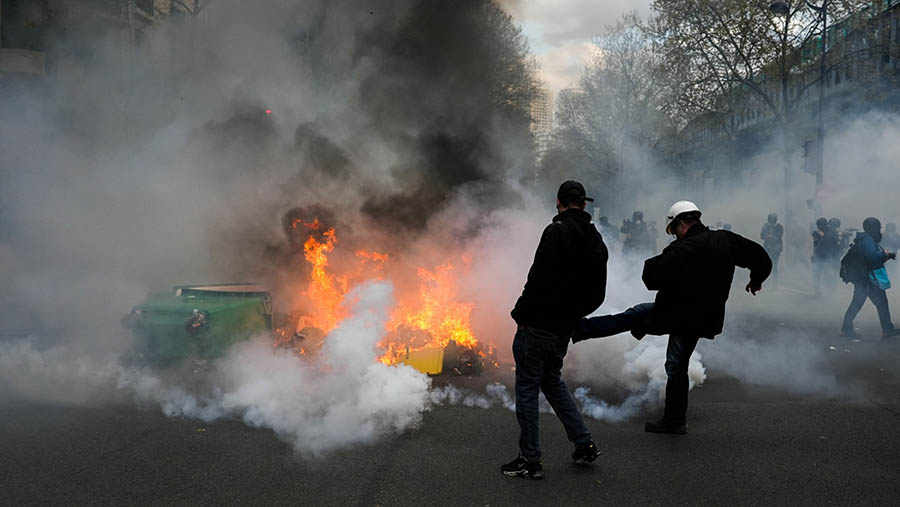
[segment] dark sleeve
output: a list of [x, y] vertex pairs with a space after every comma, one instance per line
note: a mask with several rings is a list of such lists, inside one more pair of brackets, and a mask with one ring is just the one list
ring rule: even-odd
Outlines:
[[765, 240], [767, 235], [767, 229], [769, 224], [764, 224], [761, 230], [760, 236], [761, 240]]
[[783, 228], [784, 227], [779, 224], [777, 224], [774, 229], [775, 229], [775, 233], [778, 239], [782, 239], [783, 235]]
[[761, 285], [771, 273], [772, 267], [772, 262], [768, 254], [762, 246], [755, 242], [735, 233], [729, 233], [732, 245], [732, 249], [735, 265], [750, 270], [750, 282], [756, 285]]
[[591, 257], [592, 261], [599, 265], [593, 266], [593, 271], [594, 279], [589, 286], [589, 295], [587, 303], [588, 308], [585, 314], [591, 313], [601, 306], [605, 299], [606, 294], [607, 276], [608, 250], [601, 237], [598, 237], [598, 242], [594, 247], [594, 251]]
[[683, 254], [682, 250], [677, 243], [673, 243], [665, 248], [662, 253], [645, 261], [642, 277], [644, 283], [648, 290], [661, 290], [676, 284], [679, 280], [678, 275], [681, 271], [677, 268], [683, 264], [682, 258]]

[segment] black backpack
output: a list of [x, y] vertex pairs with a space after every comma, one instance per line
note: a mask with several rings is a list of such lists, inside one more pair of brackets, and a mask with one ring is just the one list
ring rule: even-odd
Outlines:
[[865, 280], [867, 276], [866, 269], [860, 253], [858, 244], [854, 242], [846, 253], [842, 258], [840, 264], [840, 278], [845, 283], [861, 282]]

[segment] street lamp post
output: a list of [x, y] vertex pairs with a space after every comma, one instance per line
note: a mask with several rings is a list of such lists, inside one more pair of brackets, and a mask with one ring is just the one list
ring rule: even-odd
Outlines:
[[820, 59], [820, 76], [818, 85], [819, 97], [818, 103], [817, 156], [816, 179], [817, 186], [822, 185], [824, 178], [824, 111], [825, 89], [826, 65], [827, 33], [827, 9], [829, 0], [823, 0], [822, 6], [816, 6], [806, 0], [807, 5], [821, 15], [822, 23], [822, 43]]
[[[825, 90], [827, 34], [827, 9], [830, 0], [823, 0], [820, 6], [813, 4], [808, 0], [804, 0], [808, 7], [818, 13], [821, 17], [822, 28], [821, 33], [820, 75], [818, 85], [819, 98], [817, 108], [817, 118], [818, 124], [817, 128], [816, 163], [816, 183], [818, 187], [824, 180], [824, 112]], [[785, 0], [777, 0], [769, 3], [769, 10], [778, 15], [788, 15], [790, 11], [790, 3]]]

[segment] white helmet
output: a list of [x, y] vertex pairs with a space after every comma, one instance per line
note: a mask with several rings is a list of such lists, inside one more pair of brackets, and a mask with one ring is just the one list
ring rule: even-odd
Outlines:
[[666, 220], [665, 232], [671, 235], [670, 227], [677, 217], [682, 214], [691, 212], [695, 212], [699, 215], [703, 214], [696, 204], [690, 201], [683, 201], [674, 202], [667, 215]]

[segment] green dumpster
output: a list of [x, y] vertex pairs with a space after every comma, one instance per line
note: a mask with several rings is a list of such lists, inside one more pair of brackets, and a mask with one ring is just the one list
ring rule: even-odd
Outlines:
[[179, 362], [185, 358], [212, 359], [222, 356], [234, 343], [246, 340], [255, 334], [272, 329], [271, 297], [268, 291], [258, 285], [246, 284], [224, 284], [220, 285], [177, 286], [170, 292], [152, 295], [123, 318], [123, 324], [131, 329], [136, 341], [137, 352], [154, 365], [167, 366]]

